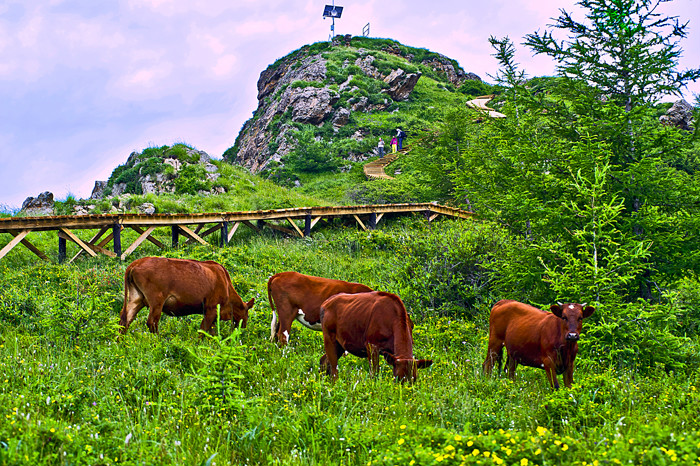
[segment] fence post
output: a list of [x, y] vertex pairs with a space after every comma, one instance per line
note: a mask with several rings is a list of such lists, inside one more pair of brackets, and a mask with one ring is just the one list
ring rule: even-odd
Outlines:
[[176, 224], [172, 226], [172, 231], [171, 235], [172, 239], [172, 245], [173, 249], [178, 247], [179, 235], [179, 228]]
[[67, 254], [67, 242], [65, 238], [60, 236], [59, 235], [58, 242], [58, 260], [59, 264], [65, 262]]
[[119, 223], [115, 223], [113, 226], [113, 247], [114, 251], [118, 258], [120, 258], [122, 254], [121, 235], [121, 227]]

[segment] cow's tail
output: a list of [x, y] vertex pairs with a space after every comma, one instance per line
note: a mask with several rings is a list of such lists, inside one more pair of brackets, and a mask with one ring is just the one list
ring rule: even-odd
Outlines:
[[129, 294], [131, 286], [130, 286], [133, 281], [131, 274], [132, 270], [130, 266], [125, 270], [124, 283], [124, 300], [122, 308], [120, 315], [120, 324], [122, 333], [126, 331], [127, 319], [127, 307], [129, 300]]
[[268, 280], [268, 298], [270, 306], [272, 311], [271, 326], [271, 332], [270, 341], [275, 341], [275, 337], [279, 327], [279, 324], [275, 307], [274, 302], [272, 298], [271, 287], [271, 280]]

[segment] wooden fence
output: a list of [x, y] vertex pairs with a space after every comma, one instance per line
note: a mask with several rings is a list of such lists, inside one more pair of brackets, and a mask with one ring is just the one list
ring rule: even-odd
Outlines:
[[[325, 206], [284, 209], [215, 213], [181, 214], [117, 214], [0, 218], [0, 233], [8, 233], [13, 237], [0, 251], [0, 261], [18, 244], [23, 245], [43, 260], [49, 260], [46, 254], [29, 241], [28, 236], [33, 232], [58, 231], [58, 261], [66, 261], [67, 241], [73, 242], [80, 248], [78, 253], [70, 259], [71, 263], [84, 252], [94, 257], [100, 254], [123, 260], [145, 241], [149, 241], [162, 249], [167, 247], [151, 234], [158, 228], [167, 227], [171, 229], [171, 247], [178, 247], [180, 235], [187, 237], [187, 241], [208, 245], [205, 238], [215, 232], [220, 231], [220, 246], [226, 246], [240, 226], [244, 225], [258, 232], [267, 227], [289, 235], [303, 237], [308, 236], [319, 221], [342, 217], [353, 219], [363, 230], [374, 229], [381, 219], [388, 215], [417, 213], [423, 214], [429, 222], [441, 215], [464, 219], [469, 218], [474, 214], [460, 209], [430, 203], [346, 206]], [[126, 249], [122, 249], [122, 231], [126, 228], [133, 230], [139, 235]], [[82, 240], [75, 234], [74, 230], [98, 230], [89, 240]], [[106, 247], [112, 242], [111, 250]]]

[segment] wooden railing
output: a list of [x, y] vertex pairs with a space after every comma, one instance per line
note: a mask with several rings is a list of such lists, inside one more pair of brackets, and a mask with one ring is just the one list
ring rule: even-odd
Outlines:
[[[180, 235], [187, 237], [189, 241], [205, 245], [209, 244], [204, 238], [220, 230], [220, 246], [227, 245], [242, 223], [256, 232], [268, 227], [292, 236], [306, 237], [310, 235], [313, 228], [320, 221], [332, 218], [347, 217], [355, 220], [363, 230], [374, 229], [379, 221], [387, 214], [403, 214], [416, 213], [423, 214], [429, 222], [441, 215], [464, 219], [469, 218], [474, 214], [463, 210], [431, 203], [344, 206], [325, 206], [234, 212], [187, 214], [117, 214], [0, 218], [0, 233], [8, 233], [14, 237], [0, 251], [0, 259], [4, 258], [17, 244], [22, 244], [40, 258], [49, 261], [48, 256], [28, 240], [28, 236], [33, 232], [58, 231], [58, 258], [60, 263], [66, 259], [66, 246], [68, 240], [79, 246], [79, 251], [70, 261], [74, 260], [84, 252], [94, 257], [100, 254], [123, 260], [146, 240], [163, 249], [167, 246], [152, 235], [156, 228], [171, 227], [172, 247], [177, 247]], [[126, 249], [122, 250], [122, 231], [125, 227], [133, 230], [139, 235]], [[83, 240], [75, 234], [74, 230], [97, 230], [90, 240]], [[105, 248], [111, 241], [112, 251]]]

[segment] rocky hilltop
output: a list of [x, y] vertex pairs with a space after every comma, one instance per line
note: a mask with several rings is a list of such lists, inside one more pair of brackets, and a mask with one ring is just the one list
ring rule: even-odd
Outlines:
[[[421, 77], [426, 76], [457, 88], [467, 81], [482, 81], [476, 74], [466, 72], [452, 59], [426, 50], [407, 47], [391, 40], [360, 37], [339, 36], [331, 43], [325, 42], [303, 47], [271, 65], [261, 73], [257, 85], [258, 106], [252, 118], [245, 123], [233, 147], [226, 151], [223, 158], [246, 167], [254, 173], [263, 170], [272, 162], [279, 162], [296, 147], [296, 141], [290, 134], [306, 125], [313, 125], [320, 128], [331, 127], [327, 134], [337, 133], [344, 127], [353, 123], [357, 113], [397, 112], [402, 102], [410, 101], [415, 87]], [[366, 136], [360, 127], [345, 134], [358, 142]], [[355, 161], [358, 155], [349, 151], [344, 157]]]

